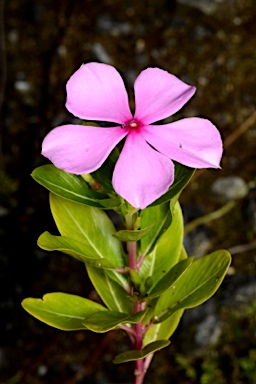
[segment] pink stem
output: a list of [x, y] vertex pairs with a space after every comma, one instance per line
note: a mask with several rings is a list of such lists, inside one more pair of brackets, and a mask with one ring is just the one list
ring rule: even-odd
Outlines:
[[[138, 266], [137, 259], [137, 242], [136, 241], [127, 243], [128, 255], [128, 262], [129, 268], [134, 270], [138, 273], [139, 267], [142, 263]], [[134, 324], [134, 331], [132, 335], [134, 339], [133, 343], [134, 349], [138, 350], [142, 350], [143, 346], [143, 339], [144, 331], [143, 327], [142, 322]], [[135, 380], [134, 384], [143, 384], [144, 379], [146, 371], [144, 365], [146, 359], [139, 359], [141, 360], [136, 360], [135, 365]], [[134, 301], [134, 313], [137, 313], [144, 309], [144, 304], [139, 301]], [[133, 228], [132, 219], [132, 215], [128, 215], [126, 222], [128, 230]], [[133, 289], [130, 290], [133, 291]]]
[[128, 242], [127, 246], [128, 248], [128, 252], [129, 258], [128, 262], [129, 264], [129, 268], [134, 270], [137, 271], [137, 246], [136, 242]]
[[[135, 339], [134, 348], [137, 350], [141, 350], [143, 346], [143, 329], [142, 322], [140, 322], [135, 324], [134, 328], [135, 334]], [[144, 367], [144, 359], [140, 359], [142, 360], [136, 360], [135, 367], [135, 384], [142, 384], [144, 379], [145, 374]], [[142, 310], [142, 303], [138, 302], [134, 302], [134, 313], [136, 313]]]

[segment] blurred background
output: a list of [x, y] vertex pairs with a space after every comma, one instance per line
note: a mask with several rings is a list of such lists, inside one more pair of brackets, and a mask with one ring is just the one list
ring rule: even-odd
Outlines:
[[64, 255], [43, 252], [36, 245], [37, 238], [45, 230], [56, 233], [48, 204], [48, 192], [34, 182], [30, 176], [32, 169], [47, 162], [40, 154], [42, 138], [55, 126], [77, 120], [65, 110], [65, 84], [69, 77], [83, 62], [96, 61], [113, 65], [123, 74], [131, 99], [133, 83], [139, 72], [149, 66], [155, 66], [165, 69], [197, 88], [197, 94], [174, 118], [192, 116], [207, 117], [218, 127], [224, 140], [225, 150], [221, 170], [198, 171], [193, 181], [184, 191], [181, 198], [186, 224], [185, 244], [189, 255], [199, 257], [216, 249], [228, 248], [233, 256], [233, 263], [219, 291], [210, 301], [198, 308], [186, 312], [168, 348], [156, 354], [145, 382], [149, 384], [199, 384], [256, 383], [256, 243], [255, 239], [256, 229], [256, 141], [256, 9], [254, 0], [97, 0], [76, 1], [72, 0], [0, 0], [0, 277], [0, 384], [64, 384], [87, 383], [95, 384], [132, 383], [133, 364], [112, 365], [114, 355], [130, 347], [128, 340], [121, 331], [100, 335], [84, 332], [65, 333], [48, 327], [28, 315], [19, 304], [26, 296], [39, 297], [48, 292], [61, 291], [86, 296], [91, 295], [92, 288], [80, 263]]

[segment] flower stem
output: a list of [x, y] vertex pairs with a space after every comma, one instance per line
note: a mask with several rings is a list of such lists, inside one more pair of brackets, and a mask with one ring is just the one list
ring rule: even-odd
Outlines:
[[[131, 242], [127, 242], [128, 258], [128, 264], [129, 268], [137, 272], [138, 272], [139, 268], [142, 263], [138, 264], [137, 259], [137, 244], [136, 240]], [[135, 350], [142, 350], [143, 346], [143, 337], [145, 333], [144, 328], [141, 322], [135, 324], [133, 329], [132, 336], [133, 346]], [[136, 360], [135, 365], [135, 379], [134, 384], [143, 384], [144, 379], [146, 371], [145, 366], [145, 359], [139, 359], [141, 360]], [[135, 299], [134, 306], [134, 313], [137, 313], [144, 309], [145, 303]], [[133, 214], [131, 213], [126, 216], [126, 228], [132, 230], [133, 228]], [[131, 286], [131, 292], [134, 292], [134, 286]]]
[[129, 268], [134, 270], [137, 271], [137, 246], [136, 242], [128, 242], [128, 245], [127, 243], [129, 257], [128, 260]]
[[[143, 346], [143, 333], [144, 335], [143, 329], [142, 322], [141, 322], [134, 324], [135, 337], [134, 348], [137, 350], [141, 350]], [[135, 383], [133, 384], [142, 384], [144, 380], [145, 373], [144, 366], [144, 359], [140, 359], [135, 362]], [[142, 310], [142, 305], [143, 304], [138, 301], [137, 300], [134, 304], [134, 313], [136, 313]]]

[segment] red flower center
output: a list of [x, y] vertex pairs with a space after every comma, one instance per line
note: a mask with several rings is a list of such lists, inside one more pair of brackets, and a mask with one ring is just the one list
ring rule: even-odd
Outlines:
[[139, 128], [141, 125], [137, 120], [133, 119], [129, 121], [126, 124], [122, 125], [122, 128], [126, 128], [130, 130], [134, 130]]

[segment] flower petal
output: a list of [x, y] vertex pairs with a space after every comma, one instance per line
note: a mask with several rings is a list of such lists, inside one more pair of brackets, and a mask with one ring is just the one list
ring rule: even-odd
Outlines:
[[53, 129], [45, 138], [42, 145], [42, 154], [50, 160], [58, 168], [70, 173], [79, 174], [86, 174], [94, 171], [99, 168], [106, 159], [115, 146], [124, 138], [127, 133], [121, 127], [107, 128], [99, 128], [90, 126], [72, 125], [65, 125]]
[[174, 165], [170, 159], [154, 150], [149, 146], [138, 132], [131, 131], [127, 137], [125, 144], [114, 170], [113, 177], [113, 186], [117, 193], [120, 195], [135, 207], [143, 209], [154, 201], [167, 191], [174, 179]]
[[72, 75], [67, 83], [67, 97], [66, 108], [74, 115], [82, 119], [115, 122], [122, 124], [126, 122], [132, 118], [129, 106], [127, 93], [122, 79], [116, 69], [110, 65], [98, 63], [87, 63], [89, 64], [84, 64]]
[[188, 118], [164, 125], [153, 125], [143, 127], [142, 134], [145, 140], [160, 152], [180, 163], [193, 168], [207, 168], [205, 167], [219, 168], [219, 166], [223, 150], [221, 137], [219, 132], [217, 129], [209, 120], [200, 118]]
[[168, 117], [172, 115], [182, 108], [185, 103], [192, 97], [196, 90], [196, 88], [188, 85], [173, 75], [170, 74], [166, 71], [156, 68], [149, 68], [141, 72], [141, 73], [136, 80], [134, 85], [135, 93], [136, 112], [134, 118], [139, 120], [145, 124], [149, 124]]

